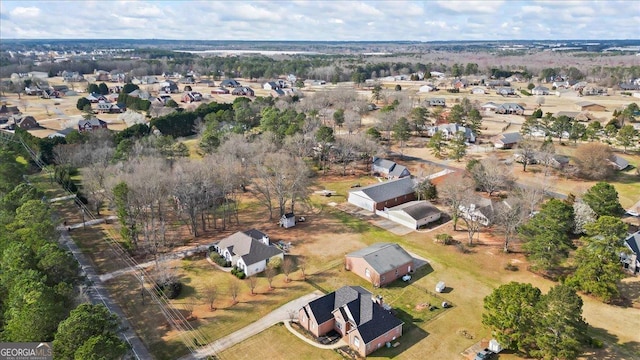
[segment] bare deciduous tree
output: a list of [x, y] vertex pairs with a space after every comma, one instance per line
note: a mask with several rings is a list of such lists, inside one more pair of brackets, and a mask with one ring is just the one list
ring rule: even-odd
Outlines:
[[281, 267], [282, 271], [285, 276], [285, 282], [289, 282], [290, 281], [289, 276], [294, 270], [295, 268], [295, 264], [293, 260], [290, 256], [286, 256], [284, 259]]
[[297, 265], [301, 272], [303, 281], [306, 280], [306, 274], [307, 264], [305, 259], [298, 256], [297, 259]]
[[578, 168], [579, 174], [584, 178], [596, 180], [601, 180], [610, 177], [613, 171], [610, 161], [613, 157], [613, 153], [608, 145], [600, 143], [586, 143], [578, 146], [575, 153], [574, 160]]
[[511, 189], [515, 181], [515, 179], [510, 168], [499, 160], [497, 157], [492, 156], [479, 162], [470, 170], [478, 187], [483, 191], [487, 192], [491, 196], [498, 191]]
[[239, 282], [240, 281], [236, 279], [232, 279], [232, 280], [229, 284], [229, 289], [228, 287], [229, 294], [232, 300], [232, 305], [234, 305], [238, 303], [238, 298], [240, 287]]
[[250, 276], [246, 279], [248, 279], [248, 285], [250, 289], [251, 295], [255, 295], [255, 290], [257, 283], [257, 278], [254, 276]]
[[272, 283], [274, 279], [274, 278], [277, 274], [277, 269], [273, 268], [275, 267], [268, 266], [267, 267], [264, 272], [264, 273], [269, 285], [269, 290], [272, 290], [273, 288]]
[[204, 295], [206, 300], [209, 305], [209, 308], [212, 312], [216, 309], [214, 305], [214, 303], [217, 298], [218, 294], [218, 290], [216, 285], [212, 282], [210, 282], [205, 286], [204, 291]]
[[498, 229], [504, 235], [503, 250], [506, 253], [510, 251], [509, 246], [517, 232], [517, 228], [524, 222], [528, 214], [527, 210], [527, 206], [523, 199], [516, 197], [511, 197], [506, 200], [495, 204], [495, 223]]
[[473, 181], [469, 178], [460, 174], [453, 175], [439, 187], [438, 195], [449, 208], [452, 218], [454, 227], [454, 231], [457, 231], [457, 223], [461, 215], [460, 206], [467, 202], [468, 198], [472, 197], [474, 186]]
[[522, 140], [518, 145], [516, 152], [517, 156], [517, 160], [523, 164], [523, 171], [526, 172], [526, 169], [529, 164], [533, 164], [536, 161], [537, 147], [532, 141], [528, 140]]

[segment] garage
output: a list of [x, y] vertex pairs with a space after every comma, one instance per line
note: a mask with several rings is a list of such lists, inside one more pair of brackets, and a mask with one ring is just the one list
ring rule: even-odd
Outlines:
[[428, 201], [413, 201], [391, 208], [387, 210], [388, 218], [397, 223], [412, 229], [417, 229], [432, 222], [439, 220], [441, 217], [441, 211]]

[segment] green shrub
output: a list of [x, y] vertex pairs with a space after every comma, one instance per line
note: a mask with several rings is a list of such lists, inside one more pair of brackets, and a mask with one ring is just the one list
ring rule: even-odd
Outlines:
[[182, 289], [182, 283], [176, 280], [169, 281], [162, 283], [157, 283], [155, 287], [156, 292], [160, 295], [162, 295], [169, 299], [174, 299], [179, 296]]
[[528, 91], [523, 89], [519, 91], [522, 92], [520, 93], [526, 96], [531, 96], [531, 93]]
[[448, 245], [452, 243], [453, 239], [453, 237], [449, 234], [442, 233], [444, 234], [439, 234], [436, 236], [436, 240], [444, 245]]
[[509, 264], [505, 265], [504, 269], [510, 271], [517, 271], [519, 270], [518, 266], [511, 263], [507, 263]]

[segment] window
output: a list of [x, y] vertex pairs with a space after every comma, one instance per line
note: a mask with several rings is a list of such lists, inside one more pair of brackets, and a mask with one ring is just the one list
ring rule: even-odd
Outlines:
[[371, 277], [370, 272], [370, 271], [367, 267], [365, 270], [365, 275], [368, 279], [369, 278]]
[[336, 327], [340, 330], [342, 330], [342, 323], [340, 321], [336, 321]]
[[398, 269], [395, 269], [395, 275], [398, 276]]
[[381, 282], [384, 282], [385, 280], [385, 276], [381, 276]]
[[358, 337], [354, 337], [353, 339], [353, 343], [356, 348], [359, 348], [360, 342], [359, 338]]
[[311, 324], [311, 328], [314, 329], [315, 329], [316, 325], [314, 321], [312, 321]]

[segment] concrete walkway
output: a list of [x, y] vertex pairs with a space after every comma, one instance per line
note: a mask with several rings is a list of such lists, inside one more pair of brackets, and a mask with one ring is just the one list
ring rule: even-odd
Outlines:
[[117, 303], [112, 300], [108, 292], [89, 259], [82, 253], [69, 234], [66, 229], [60, 232], [60, 244], [70, 251], [80, 266], [84, 274], [92, 285], [88, 294], [88, 296], [92, 304], [103, 304], [108, 308], [111, 313], [115, 314], [119, 317], [123, 330], [120, 334], [122, 338], [128, 342], [136, 358], [140, 360], [154, 359], [153, 358], [144, 344], [136, 334], [124, 313]]
[[291, 326], [291, 320], [285, 320], [284, 323], [285, 327], [293, 334], [300, 339], [313, 346], [322, 349], [326, 349], [330, 350], [339, 348], [348, 345], [341, 338], [338, 342], [328, 345], [320, 344], [308, 338], [301, 334]]
[[290, 302], [273, 311], [255, 322], [235, 332], [217, 340], [199, 349], [194, 353], [183, 356], [178, 360], [189, 360], [202, 359], [220, 352], [261, 332], [278, 323], [290, 320], [292, 311], [297, 314], [297, 311], [309, 302], [324, 295], [321, 291], [315, 291]]

